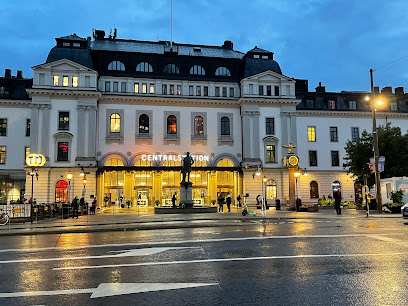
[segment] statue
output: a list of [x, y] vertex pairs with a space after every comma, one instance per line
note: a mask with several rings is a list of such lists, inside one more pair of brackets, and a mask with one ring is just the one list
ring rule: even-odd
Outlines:
[[183, 167], [181, 171], [182, 175], [182, 183], [185, 183], [186, 181], [186, 174], [188, 175], [187, 178], [187, 182], [189, 182], [190, 176], [192, 169], [191, 167], [194, 162], [193, 158], [191, 157], [189, 152], [187, 152], [186, 155], [183, 160]]
[[297, 148], [297, 146], [293, 146], [291, 141], [290, 143], [289, 141], [289, 145], [287, 146], [282, 145], [283, 148], [288, 150], [288, 154], [289, 154], [293, 153], [293, 149]]

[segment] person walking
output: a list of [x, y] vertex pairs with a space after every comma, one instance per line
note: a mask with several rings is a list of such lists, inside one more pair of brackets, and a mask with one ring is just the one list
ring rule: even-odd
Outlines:
[[228, 193], [226, 199], [227, 209], [228, 207], [228, 213], [232, 212], [231, 211], [231, 208], [232, 198], [229, 192]]
[[221, 193], [220, 193], [217, 200], [218, 202], [219, 208], [218, 212], [224, 213], [223, 212], [223, 210], [224, 200], [225, 202], [224, 198]]
[[78, 219], [79, 210], [78, 212], [79, 206], [79, 200], [77, 195], [73, 200], [72, 203], [73, 213], [72, 217], [74, 218], [76, 217]]
[[242, 196], [238, 195], [237, 200], [237, 207], [241, 207], [241, 197]]
[[341, 189], [339, 188], [334, 194], [335, 203], [335, 207], [337, 215], [341, 215]]
[[96, 213], [97, 201], [95, 197], [92, 203], [91, 212], [93, 214], [95, 214]]

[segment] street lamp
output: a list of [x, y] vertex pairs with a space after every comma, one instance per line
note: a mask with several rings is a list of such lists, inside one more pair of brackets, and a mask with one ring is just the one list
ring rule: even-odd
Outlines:
[[67, 201], [69, 204], [70, 200], [70, 196], [71, 184], [71, 180], [73, 176], [73, 174], [69, 171], [67, 174], [68, 183], [67, 192]]
[[300, 171], [299, 173], [298, 171], [294, 173], [295, 179], [295, 185], [296, 187], [295, 186], [296, 192], [296, 199], [298, 199], [298, 178], [300, 175]]
[[31, 176], [31, 200], [30, 202], [31, 206], [30, 221], [32, 224], [33, 220], [33, 200], [34, 202], [33, 193], [33, 188], [34, 176], [36, 176], [38, 182], [38, 172], [37, 167], [31, 167], [31, 171], [27, 173], [27, 174]]

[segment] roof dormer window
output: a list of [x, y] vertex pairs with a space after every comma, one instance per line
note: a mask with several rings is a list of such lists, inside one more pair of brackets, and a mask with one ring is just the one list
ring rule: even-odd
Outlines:
[[163, 72], [169, 74], [179, 74], [179, 68], [174, 64], [169, 64], [164, 67]]
[[138, 72], [153, 72], [153, 68], [152, 67], [149, 63], [145, 62], [142, 62], [137, 65], [136, 70]]
[[259, 59], [261, 57], [259, 55], [255, 55], [253, 56], [255, 59]]
[[190, 70], [190, 74], [195, 75], [205, 75], [205, 71], [203, 67], [199, 65], [194, 65]]
[[216, 76], [231, 76], [231, 74], [228, 68], [224, 67], [218, 67], [215, 73]]
[[263, 59], [268, 59], [268, 56], [263, 55], [262, 58]]
[[123, 63], [119, 61], [112, 61], [108, 66], [108, 70], [123, 71], [125, 71], [125, 67]]
[[65, 47], [69, 47], [70, 45], [71, 44], [67, 42], [63, 42], [63, 46]]
[[73, 47], [80, 47], [80, 43], [73, 43]]

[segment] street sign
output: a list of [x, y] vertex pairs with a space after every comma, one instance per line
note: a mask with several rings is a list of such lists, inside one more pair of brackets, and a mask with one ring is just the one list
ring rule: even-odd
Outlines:
[[44, 166], [46, 162], [46, 158], [41, 154], [29, 154], [26, 159], [26, 164], [31, 167], [39, 167]]
[[[382, 172], [384, 171], [385, 163], [385, 157], [383, 156], [379, 156], [378, 159], [378, 172]], [[375, 171], [375, 158], [373, 157], [370, 158], [369, 168], [372, 173], [376, 172]]]

